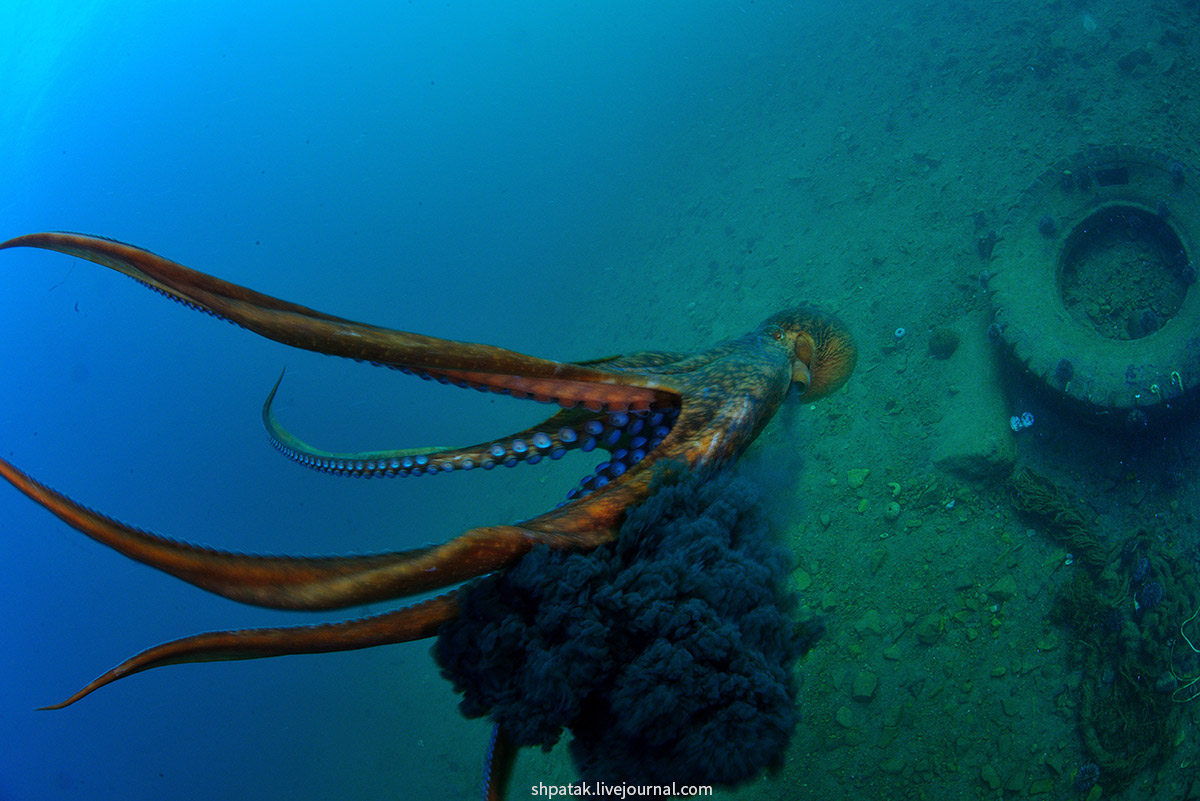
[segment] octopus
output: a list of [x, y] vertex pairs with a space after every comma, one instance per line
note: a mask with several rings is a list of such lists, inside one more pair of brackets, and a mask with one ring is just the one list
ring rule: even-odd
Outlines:
[[567, 362], [539, 358], [488, 345], [453, 341], [356, 322], [272, 297], [187, 267], [140, 248], [104, 238], [57, 232], [25, 235], [0, 243], [0, 249], [40, 248], [78, 257], [120, 272], [168, 298], [288, 346], [354, 359], [439, 383], [539, 402], [557, 408], [541, 424], [467, 447], [338, 452], [320, 450], [284, 429], [271, 409], [279, 383], [268, 394], [261, 414], [271, 443], [286, 457], [314, 470], [341, 476], [376, 477], [415, 476], [558, 460], [571, 450], [603, 452], [604, 458], [557, 507], [522, 522], [475, 527], [441, 544], [370, 555], [312, 557], [244, 554], [195, 546], [120, 523], [46, 486], [0, 458], [0, 474], [18, 490], [84, 535], [129, 557], [213, 593], [244, 603], [287, 610], [329, 610], [355, 607], [440, 590], [443, 594], [378, 615], [330, 624], [206, 632], [163, 643], [136, 654], [46, 710], [62, 708], [119, 679], [162, 665], [351, 650], [429, 638], [459, 613], [459, 584], [508, 567], [536, 546], [587, 551], [615, 539], [627, 510], [649, 497], [656, 465], [681, 464], [693, 470], [718, 470], [737, 460], [791, 394], [807, 401], [825, 397], [842, 387], [855, 367], [857, 351], [846, 326], [835, 317], [808, 305], [776, 312], [750, 332], [699, 352], [646, 351], [587, 361]]

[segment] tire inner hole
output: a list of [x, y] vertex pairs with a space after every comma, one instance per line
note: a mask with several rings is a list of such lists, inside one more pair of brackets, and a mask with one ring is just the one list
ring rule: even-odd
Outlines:
[[1132, 205], [1113, 204], [1096, 210], [1071, 231], [1061, 252], [1059, 272], [1059, 292], [1065, 306], [1075, 319], [1109, 339], [1124, 340], [1138, 339], [1153, 334], [1179, 312], [1189, 288], [1186, 271], [1189, 261], [1186, 249], [1168, 220], [1165, 206], [1157, 213]]

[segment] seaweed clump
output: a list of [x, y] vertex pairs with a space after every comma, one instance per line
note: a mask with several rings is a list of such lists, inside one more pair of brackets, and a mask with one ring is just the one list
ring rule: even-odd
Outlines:
[[1021, 468], [1013, 473], [1009, 480], [1010, 499], [1015, 509], [1043, 526], [1049, 535], [1095, 570], [1102, 570], [1111, 561], [1112, 549], [1103, 539], [1096, 535], [1092, 526], [1076, 504], [1071, 501], [1062, 490], [1047, 478], [1027, 468]]

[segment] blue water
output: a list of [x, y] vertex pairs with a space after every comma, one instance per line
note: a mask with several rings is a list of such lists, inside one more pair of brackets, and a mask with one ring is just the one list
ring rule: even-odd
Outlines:
[[[691, 147], [720, 141], [727, 121], [752, 115], [760, 68], [793, 57], [803, 10], [784, 3], [352, 3], [339, 12], [293, 3], [5, 2], [0, 9], [0, 237], [60, 228], [130, 241], [206, 272], [339, 315], [457, 339], [484, 341], [559, 359], [603, 356], [630, 347], [700, 346], [704, 339], [674, 325], [649, 287], [660, 284], [623, 258], [656, 235], [655, 208], [671, 207], [671, 187], [694, 167]], [[472, 442], [524, 426], [542, 411], [286, 348], [163, 300], [112, 271], [55, 254], [21, 250], [0, 253], [0, 449], [18, 466], [92, 507], [174, 538], [247, 552], [346, 553], [401, 548], [447, 538], [469, 526], [515, 520], [545, 510], [583, 471], [541, 469], [387, 482], [340, 479], [307, 472], [274, 453], [260, 430], [259, 405], [281, 367], [289, 368], [277, 406], [283, 423], [323, 448], [344, 449]], [[141, 648], [198, 631], [334, 619], [259, 610], [217, 598], [94, 545], [6, 486], [0, 488], [0, 680], [0, 799], [457, 798], [473, 793], [488, 727], [461, 719], [422, 642], [347, 654], [167, 667], [118, 682], [62, 712], [36, 712]]]

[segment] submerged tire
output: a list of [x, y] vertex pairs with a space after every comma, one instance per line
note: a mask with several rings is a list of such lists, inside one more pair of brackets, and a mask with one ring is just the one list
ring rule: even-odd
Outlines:
[[1200, 388], [1200, 291], [1195, 286], [1200, 236], [1200, 179], [1195, 171], [1159, 152], [1123, 145], [1090, 149], [1054, 164], [1026, 191], [1014, 209], [993, 252], [994, 267], [990, 281], [996, 335], [1027, 375], [1075, 408], [1106, 421], [1138, 426], [1188, 404]]

